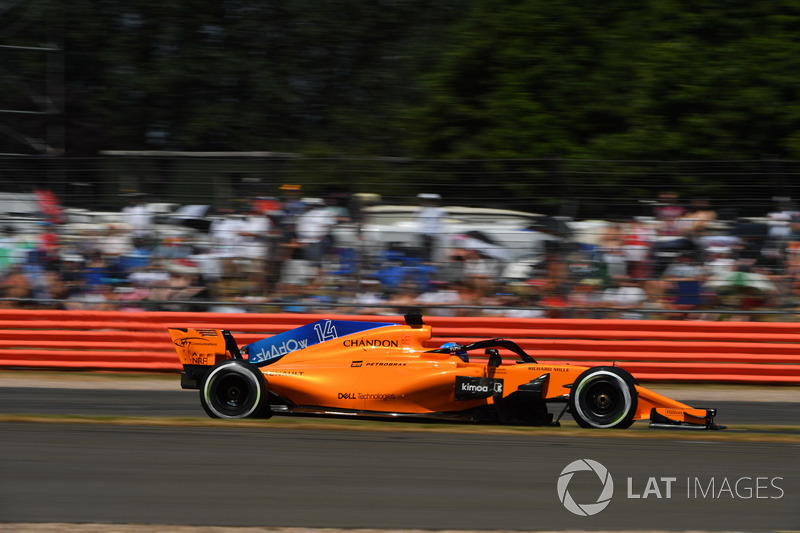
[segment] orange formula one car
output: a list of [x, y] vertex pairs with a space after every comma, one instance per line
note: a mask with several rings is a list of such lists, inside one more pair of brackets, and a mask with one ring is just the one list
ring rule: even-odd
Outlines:
[[[316, 415], [438, 419], [510, 424], [555, 425], [567, 410], [580, 426], [588, 428], [628, 428], [636, 420], [650, 419], [650, 427], [723, 429], [714, 423], [715, 409], [696, 409], [639, 386], [629, 372], [614, 366], [588, 368], [564, 364], [540, 364], [513, 341], [502, 339], [483, 340], [466, 345], [448, 343], [434, 350], [424, 346], [431, 337], [431, 329], [417, 313], [405, 316], [406, 324], [327, 320], [319, 321], [240, 347], [226, 329], [168, 329], [184, 369], [181, 380], [184, 389], [199, 389], [201, 404], [209, 416], [222, 419], [265, 418], [275, 415]], [[547, 404], [564, 404], [555, 422]], [[517, 356], [516, 364], [505, 364], [500, 352]]]

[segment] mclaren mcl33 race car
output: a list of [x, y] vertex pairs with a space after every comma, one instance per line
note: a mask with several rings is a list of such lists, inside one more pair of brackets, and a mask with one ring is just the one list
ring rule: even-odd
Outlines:
[[[199, 389], [201, 403], [209, 417], [225, 419], [266, 418], [276, 415], [316, 415], [406, 419], [418, 418], [526, 425], [558, 425], [563, 414], [568, 411], [581, 428], [620, 429], [629, 427], [637, 420], [650, 420], [650, 427], [673, 428], [723, 429], [714, 423], [715, 409], [694, 408], [640, 386], [628, 372], [616, 366], [584, 367], [566, 364], [540, 364], [511, 339], [482, 340], [465, 345], [447, 343], [433, 350], [425, 347], [432, 334], [430, 325], [425, 325], [419, 314], [406, 315], [404, 324], [335, 320], [321, 320], [239, 347], [230, 331], [218, 329], [168, 328], [182, 365], [181, 386], [185, 389]], [[547, 404], [555, 404], [552, 413]]]

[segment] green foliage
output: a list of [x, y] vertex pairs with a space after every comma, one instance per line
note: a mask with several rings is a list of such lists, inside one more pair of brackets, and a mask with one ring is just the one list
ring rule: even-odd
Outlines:
[[[800, 5], [788, 0], [774, 2], [651, 0], [643, 2], [553, 2], [542, 0], [381, 0], [206, 1], [140, 0], [66, 0], [64, 26], [67, 56], [68, 124], [82, 124], [67, 133], [79, 155], [97, 149], [256, 150], [445, 159], [515, 160], [559, 157], [567, 159], [650, 160], [800, 158], [800, 55], [796, 35], [800, 22]], [[532, 188], [552, 175], [538, 170], [523, 175]], [[518, 172], [518, 163], [508, 163], [494, 169]], [[620, 174], [608, 180], [623, 183], [637, 179]], [[442, 177], [443, 182], [457, 180], [458, 172]], [[509, 188], [520, 193], [520, 183]]]
[[426, 101], [411, 114], [424, 130], [410, 143], [413, 151], [457, 157], [537, 158], [557, 153], [565, 157], [615, 159], [701, 159], [758, 158], [768, 154], [797, 157], [794, 131], [798, 130], [798, 57], [796, 40], [792, 37], [800, 20], [800, 8], [793, 2], [775, 3], [653, 1], [639, 4], [496, 0], [475, 2], [475, 10], [455, 27], [453, 45], [443, 53], [439, 68], [426, 78]]
[[439, 7], [417, 0], [373, 4], [354, 0], [271, 2], [225, 1], [221, 2], [128, 0], [73, 0], [68, 33], [69, 89], [81, 94], [106, 127], [115, 148], [156, 148], [194, 150], [248, 150], [299, 151], [310, 145], [329, 145], [338, 152], [390, 154], [397, 137], [389, 123], [398, 106], [413, 95], [409, 89], [419, 65], [426, 61], [437, 28], [443, 26], [453, 9], [446, 1]]

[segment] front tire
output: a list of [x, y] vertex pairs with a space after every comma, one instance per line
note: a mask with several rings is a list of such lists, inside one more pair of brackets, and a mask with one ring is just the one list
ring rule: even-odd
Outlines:
[[246, 361], [229, 359], [216, 364], [204, 379], [200, 391], [201, 404], [206, 412], [211, 418], [230, 419], [256, 418], [265, 416], [268, 411], [268, 390], [267, 383], [260, 371], [253, 367]]
[[573, 417], [579, 426], [586, 428], [611, 429], [624, 429], [630, 427], [634, 420], [638, 404], [638, 398], [633, 377], [626, 371], [616, 367], [595, 367], [587, 370], [580, 374], [573, 384], [570, 392], [569, 405]]

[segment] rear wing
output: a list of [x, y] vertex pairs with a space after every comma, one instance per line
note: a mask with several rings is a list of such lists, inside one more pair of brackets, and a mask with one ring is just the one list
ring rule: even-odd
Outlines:
[[195, 328], [168, 328], [171, 337], [180, 361], [184, 368], [181, 374], [181, 386], [185, 389], [199, 389], [202, 381], [216, 363], [229, 359], [242, 359], [242, 355], [234, 338], [228, 330]]
[[184, 365], [212, 366], [220, 361], [233, 358], [242, 360], [242, 356], [234, 338], [228, 330], [214, 329], [179, 328], [168, 328], [171, 337], [180, 361]]

